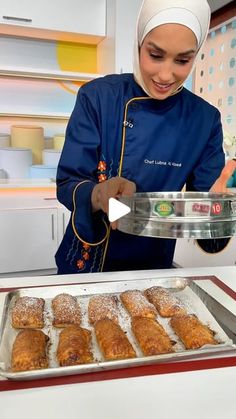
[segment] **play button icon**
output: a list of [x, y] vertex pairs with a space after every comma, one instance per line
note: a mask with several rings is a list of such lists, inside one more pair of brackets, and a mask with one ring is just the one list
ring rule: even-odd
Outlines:
[[112, 198], [110, 198], [109, 201], [109, 205], [108, 218], [110, 222], [113, 222], [126, 215], [131, 211], [130, 207], [122, 203], [116, 199]]

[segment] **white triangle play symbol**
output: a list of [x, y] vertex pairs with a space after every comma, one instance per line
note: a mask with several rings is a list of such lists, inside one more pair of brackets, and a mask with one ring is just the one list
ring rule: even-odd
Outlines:
[[128, 206], [122, 203], [116, 199], [112, 198], [110, 198], [109, 201], [109, 208], [108, 217], [110, 222], [116, 221], [118, 219], [124, 216], [130, 212], [131, 210]]

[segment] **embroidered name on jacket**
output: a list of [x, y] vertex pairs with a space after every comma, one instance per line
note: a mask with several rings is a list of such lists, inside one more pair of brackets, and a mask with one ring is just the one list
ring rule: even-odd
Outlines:
[[144, 159], [144, 164], [149, 165], [155, 165], [166, 166], [170, 166], [179, 168], [182, 167], [182, 163], [179, 163], [170, 161], [154, 160]]

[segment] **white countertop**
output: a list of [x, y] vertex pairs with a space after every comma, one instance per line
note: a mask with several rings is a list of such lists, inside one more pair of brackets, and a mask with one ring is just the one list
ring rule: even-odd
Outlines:
[[167, 419], [235, 419], [236, 408], [235, 393], [236, 367], [183, 373], [151, 376], [71, 385], [6, 392], [0, 393], [1, 419], [15, 418], [20, 419], [60, 419], [64, 418], [73, 419]]
[[2, 189], [0, 186], [0, 211], [8, 211], [20, 209], [41, 209], [62, 206], [59, 202], [56, 197], [55, 184], [50, 187], [45, 186], [39, 187], [33, 187], [10, 188]]
[[[55, 386], [23, 390], [5, 391], [0, 393], [0, 403], [1, 419], [15, 418], [20, 419], [64, 418], [99, 419], [169, 419], [173, 418], [178, 419], [236, 419], [236, 409], [235, 387], [236, 379], [236, 367], [214, 369], [130, 378]], [[193, 276], [215, 275], [236, 292], [236, 267], [196, 268], [148, 271], [144, 271], [109, 273], [17, 278], [0, 278], [0, 288], [46, 284], [81, 283], [103, 281], [117, 281], [125, 279], [130, 280], [147, 277]]]
[[129, 280], [133, 280], [145, 278], [155, 278], [160, 277], [162, 278], [174, 276], [202, 276], [215, 275], [236, 292], [236, 266], [219, 266], [217, 267], [213, 267], [179, 268], [175, 269], [135, 271], [120, 272], [90, 273], [86, 274], [70, 275], [40, 276], [15, 278], [0, 278], [0, 288], [17, 287], [19, 286], [24, 287], [38, 285], [74, 283], [84, 283], [114, 281]]

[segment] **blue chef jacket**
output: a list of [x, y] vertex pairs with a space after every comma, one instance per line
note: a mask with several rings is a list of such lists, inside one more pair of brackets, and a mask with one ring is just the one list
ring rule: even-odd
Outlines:
[[66, 139], [57, 171], [57, 194], [59, 201], [72, 211], [72, 216], [61, 244], [56, 254], [58, 273], [70, 273], [125, 270], [167, 268], [172, 266], [175, 243], [175, 239], [159, 239], [126, 234], [116, 230], [109, 230], [107, 218], [102, 211], [92, 213], [91, 202], [91, 192], [97, 182], [119, 175], [135, 182], [138, 192], [180, 191], [185, 184], [188, 191], [208, 191], [219, 175], [224, 165], [224, 155], [222, 147], [222, 129], [219, 111], [207, 102], [184, 88], [178, 93], [164, 100], [156, 100], [148, 97], [134, 79], [132, 74], [106, 76], [89, 82], [79, 90], [75, 106], [69, 121], [66, 132]]

